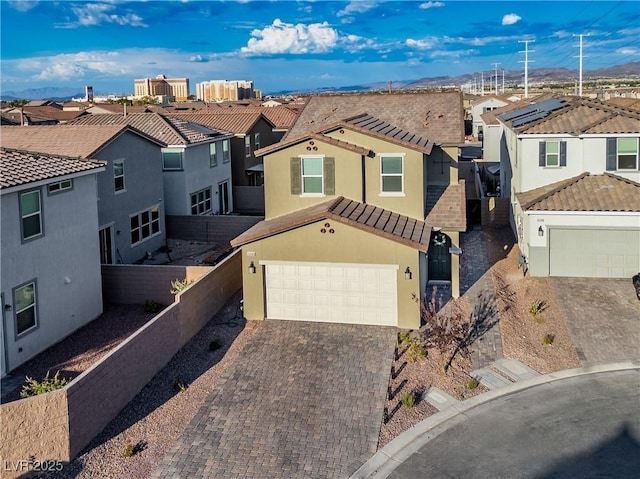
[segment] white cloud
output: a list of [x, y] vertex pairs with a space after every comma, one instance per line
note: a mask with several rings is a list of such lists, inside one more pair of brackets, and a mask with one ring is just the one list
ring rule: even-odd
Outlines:
[[428, 38], [417, 40], [410, 38], [405, 41], [405, 45], [411, 48], [422, 49], [420, 50], [430, 49], [434, 47], [434, 46], [438, 44], [438, 39], [434, 37]]
[[348, 16], [359, 13], [363, 13], [376, 7], [377, 3], [370, 1], [352, 1], [343, 9], [337, 12], [337, 17], [343, 17]]
[[562, 30], [554, 32], [552, 36], [562, 39], [572, 36], [572, 33], [568, 32], [564, 30]]
[[623, 47], [621, 48], [620, 48], [615, 51], [617, 54], [624, 55], [636, 55], [640, 53], [640, 49], [636, 47]]
[[419, 8], [421, 9], [425, 9], [436, 8], [444, 7], [446, 5], [442, 2], [436, 1], [428, 1], [428, 2], [420, 4]]
[[338, 41], [338, 34], [336, 30], [330, 27], [327, 22], [310, 24], [292, 24], [283, 22], [279, 19], [275, 19], [272, 24], [261, 30], [256, 29], [251, 32], [252, 38], [248, 42], [246, 47], [241, 48], [241, 52], [246, 55], [265, 55], [286, 53], [290, 54], [325, 53], [335, 47]]
[[512, 25], [516, 23], [521, 20], [520, 16], [514, 13], [510, 13], [503, 16], [502, 21], [502, 25]]
[[16, 10], [23, 12], [29, 11], [36, 6], [40, 2], [37, 0], [30, 1], [28, 0], [9, 0], [7, 3], [8, 5]]
[[444, 51], [440, 50], [432, 52], [429, 56], [432, 58], [452, 58], [457, 59], [461, 57], [464, 57], [477, 54], [479, 51], [472, 49], [468, 49], [464, 50], [452, 50]]
[[113, 5], [103, 3], [99, 4], [87, 4], [80, 6], [73, 5], [71, 8], [77, 18], [77, 22], [75, 22], [59, 25], [64, 28], [73, 28], [79, 26], [94, 26], [106, 23], [113, 23], [124, 26], [126, 25], [136, 27], [147, 27], [142, 18], [136, 14], [132, 13], [128, 13], [123, 15], [119, 15], [112, 12], [117, 8]]
[[189, 57], [189, 61], [191, 62], [195, 62], [204, 63], [209, 61], [209, 58], [203, 56], [199, 54], [197, 54]]

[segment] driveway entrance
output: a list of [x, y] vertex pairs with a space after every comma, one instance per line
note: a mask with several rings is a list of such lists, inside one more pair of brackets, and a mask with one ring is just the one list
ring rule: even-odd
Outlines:
[[152, 477], [159, 478], [345, 478], [358, 469], [376, 451], [397, 331], [391, 327], [267, 320], [263, 323], [182, 435], [161, 462]]

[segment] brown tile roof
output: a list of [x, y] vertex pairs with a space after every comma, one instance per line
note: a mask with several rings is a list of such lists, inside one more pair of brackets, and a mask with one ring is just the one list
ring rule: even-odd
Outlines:
[[69, 121], [86, 114], [84, 111], [65, 111], [56, 107], [47, 105], [45, 106], [36, 106], [32, 107], [28, 106], [24, 106], [23, 109], [24, 113], [35, 117], [53, 119], [60, 121]]
[[2, 146], [30, 151], [45, 152], [50, 154], [65, 155], [76, 157], [87, 158], [91, 157], [116, 137], [129, 129], [139, 134], [137, 131], [124, 125], [55, 125], [51, 126], [31, 126], [27, 127], [11, 126], [0, 126], [0, 142]]
[[425, 221], [429, 224], [450, 231], [466, 231], [466, 196], [465, 181], [461, 179], [457, 185], [450, 185], [445, 188], [435, 188], [437, 191], [436, 195], [429, 196], [429, 189], [433, 189], [433, 186], [427, 186], [427, 213]]
[[[101, 109], [110, 113], [119, 114], [123, 114], [125, 109], [123, 105], [116, 103], [112, 104], [104, 103], [99, 103], [91, 106], [89, 113], [92, 114], [109, 114], [100, 112]], [[148, 106], [127, 106], [126, 109], [127, 114], [141, 113], [145, 113], [150, 111]]]
[[105, 163], [97, 161], [43, 153], [37, 153], [9, 148], [0, 147], [0, 188], [7, 188], [60, 177], [92, 170], [98, 170], [104, 167]]
[[632, 98], [620, 97], [615, 98], [611, 98], [605, 102], [607, 104], [621, 107], [638, 111], [640, 111], [640, 99]]
[[321, 133], [312, 133], [303, 137], [292, 139], [286, 142], [281, 141], [254, 151], [254, 156], [259, 157], [309, 140], [316, 140], [342, 148], [347, 150], [356, 152], [366, 156], [372, 157], [376, 154], [370, 149], [357, 145], [330, 137]]
[[428, 248], [431, 232], [431, 227], [422, 221], [368, 204], [361, 203], [341, 197], [301, 210], [269, 220], [262, 221], [231, 241], [232, 246], [239, 246], [326, 219], [342, 223], [425, 252]]
[[438, 144], [464, 144], [464, 112], [462, 104], [462, 94], [458, 92], [439, 93], [384, 94], [348, 95], [323, 95], [311, 97], [284, 139], [301, 137], [312, 131], [318, 131], [343, 119], [366, 113]]
[[209, 134], [201, 132], [201, 128], [190, 126], [188, 121], [173, 119], [167, 116], [156, 113], [140, 113], [136, 114], [127, 114], [127, 116], [110, 114], [87, 115], [69, 124], [78, 125], [129, 125], [141, 131], [160, 142], [165, 146], [174, 145], [187, 145], [211, 141], [211, 139], [220, 136], [221, 132], [215, 131]]
[[208, 108], [199, 110], [198, 113], [223, 114], [248, 113], [261, 113], [273, 124], [276, 129], [288, 129], [292, 127], [298, 115], [298, 109], [286, 105], [282, 105], [274, 107], [250, 106], [237, 106], [229, 105], [225, 104], [208, 104]]
[[640, 184], [630, 180], [608, 173], [600, 175], [592, 175], [587, 172], [575, 177], [515, 195], [524, 210], [531, 211], [606, 211], [629, 212], [640, 212]]
[[[209, 110], [201, 110], [197, 112], [189, 113], [170, 113], [169, 116], [173, 118], [177, 118], [204, 125], [208, 127], [223, 131], [244, 135], [251, 131], [255, 124], [261, 119], [261, 112], [250, 112], [236, 113], [234, 108], [232, 112], [209, 114]], [[269, 120], [265, 118], [266, 122], [270, 124]]]
[[544, 118], [527, 123], [514, 129], [520, 134], [568, 134], [572, 135], [595, 134], [640, 133], [640, 112], [604, 103], [597, 100], [574, 98], [561, 98], [570, 105], [554, 111]]

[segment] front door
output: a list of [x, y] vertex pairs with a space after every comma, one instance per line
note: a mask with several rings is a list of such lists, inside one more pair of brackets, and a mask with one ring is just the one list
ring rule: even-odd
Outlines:
[[112, 230], [112, 226], [106, 226], [106, 227], [99, 229], [100, 255], [100, 260], [101, 264], [113, 264], [113, 245]]
[[218, 194], [219, 192], [219, 214], [229, 214], [229, 193], [228, 182], [226, 181], [218, 185], [219, 189]]
[[441, 232], [435, 232], [432, 235], [428, 251], [428, 277], [430, 281], [451, 281], [451, 255], [449, 252], [451, 241], [447, 235]]

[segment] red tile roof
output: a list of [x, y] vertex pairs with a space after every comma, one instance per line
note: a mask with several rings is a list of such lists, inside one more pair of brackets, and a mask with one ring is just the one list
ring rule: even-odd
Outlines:
[[368, 204], [360, 203], [341, 196], [335, 199], [259, 223], [231, 241], [232, 246], [239, 246], [272, 236], [323, 220], [332, 220], [408, 246], [424, 252], [428, 250], [431, 232], [431, 227], [422, 221]]
[[[429, 224], [447, 231], [456, 231], [461, 232], [466, 231], [466, 200], [465, 181], [461, 179], [457, 185], [449, 185], [439, 194], [434, 195], [430, 203], [427, 204], [427, 215], [425, 221]], [[426, 198], [430, 199], [428, 193]], [[427, 188], [433, 188], [428, 185]]]
[[640, 212], [640, 184], [612, 174], [592, 175], [587, 172], [575, 177], [531, 190], [516, 194], [517, 199], [523, 209], [527, 211], [577, 211]]
[[55, 178], [94, 170], [98, 171], [104, 167], [104, 162], [44, 153], [31, 152], [9, 148], [0, 147], [0, 188], [7, 188]]

